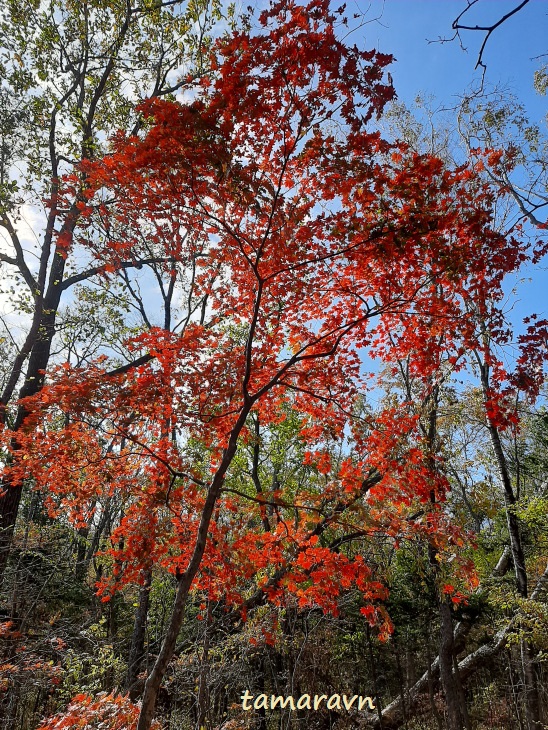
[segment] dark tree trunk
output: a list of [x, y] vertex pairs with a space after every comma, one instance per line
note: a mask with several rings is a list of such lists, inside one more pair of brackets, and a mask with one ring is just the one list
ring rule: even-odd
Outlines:
[[396, 662], [396, 667], [401, 690], [401, 695], [400, 693], [403, 714], [404, 726], [406, 730], [407, 730], [407, 718], [406, 699], [405, 695], [407, 687], [402, 668], [400, 656], [400, 652], [399, 639], [394, 639], [394, 654]]
[[454, 639], [451, 609], [447, 599], [442, 599], [439, 604], [440, 622], [440, 632], [439, 655], [440, 678], [445, 699], [447, 714], [447, 730], [463, 730], [464, 724], [461, 710], [459, 693], [453, 672], [454, 654]]
[[128, 666], [125, 687], [133, 701], [137, 700], [138, 693], [136, 685], [140, 666], [144, 653], [147, 620], [150, 601], [150, 590], [152, 582], [152, 569], [143, 570], [143, 585], [140, 587], [138, 605], [135, 613], [134, 624], [128, 662]]
[[454, 653], [453, 670], [457, 689], [460, 701], [460, 706], [464, 725], [467, 730], [472, 730], [472, 728], [467, 705], [465, 691], [461, 679], [457, 656], [456, 657], [457, 651], [454, 647]]
[[379, 688], [377, 668], [374, 656], [370, 629], [368, 624], [366, 624], [366, 632], [370, 663], [370, 668], [372, 675], [376, 709], [377, 709], [379, 725], [380, 730], [383, 730], [383, 721], [381, 701]]
[[[413, 703], [414, 691], [421, 686], [421, 681], [426, 682], [431, 713], [436, 723], [438, 730], [443, 730], [441, 717], [435, 702], [435, 687], [437, 683], [439, 675], [439, 656], [433, 662], [432, 655], [432, 645], [429, 625], [425, 626], [425, 643], [427, 659], [427, 669], [425, 674], [419, 680], [415, 680], [412, 686], [408, 685], [408, 711], [411, 716], [413, 713]], [[397, 712], [393, 715], [396, 719], [400, 714], [403, 722], [403, 705], [401, 709], [396, 707]], [[395, 703], [391, 703], [390, 708]]]
[[524, 682], [525, 701], [525, 711], [528, 730], [540, 730], [546, 726], [541, 722], [540, 703], [535, 665], [535, 653], [527, 640], [523, 638], [520, 643], [521, 658]]
[[[258, 686], [259, 694], [265, 693], [266, 689], [265, 677], [266, 669], [265, 663], [264, 656], [261, 656], [259, 663], [259, 677]], [[263, 706], [257, 711], [258, 717], [258, 730], [267, 730], [267, 721], [266, 710]]]
[[526, 730], [523, 721], [518, 688], [519, 678], [516, 677], [513, 665], [516, 646], [513, 647], [509, 647], [507, 651], [508, 670], [510, 683], [511, 702], [514, 710], [514, 715], [518, 725], [518, 730]]
[[197, 703], [197, 715], [196, 730], [201, 730], [206, 727], [206, 720], [209, 708], [209, 692], [208, 688], [209, 668], [210, 627], [212, 618], [211, 614], [211, 610], [208, 602], [204, 636], [201, 659]]
[[[41, 305], [38, 304], [31, 331], [35, 331], [35, 338], [31, 348], [24, 382], [19, 393], [19, 399], [34, 395], [43, 387], [45, 372], [49, 362], [57, 312], [62, 292], [60, 285], [63, 275], [66, 260], [55, 253], [50, 274], [50, 284], [48, 292]], [[3, 492], [0, 496], [0, 582], [1, 584], [9, 557], [12, 539], [18, 514], [23, 488], [22, 484], [13, 484], [9, 478], [3, 478], [1, 486]], [[17, 458], [18, 445], [17, 434], [28, 414], [26, 408], [20, 404], [18, 408], [12, 430], [14, 434], [11, 443], [14, 454], [13, 458]], [[5, 410], [11, 393], [4, 392], [2, 405]]]
[[178, 576], [178, 584], [166, 634], [153, 668], [145, 684], [140, 715], [136, 730], [149, 730], [153, 721], [158, 693], [175, 649], [178, 635], [183, 623], [186, 602], [194, 579], [199, 570], [206, 547], [209, 528], [216, 503], [221, 491], [225, 475], [236, 452], [238, 438], [253, 404], [251, 398], [242, 410], [233, 430], [217, 471], [212, 479], [203, 508], [192, 555], [186, 570]]
[[0, 496], [0, 584], [2, 582], [9, 558], [13, 534], [22, 494], [23, 484], [13, 485], [9, 480], [5, 479], [0, 486], [4, 492], [3, 496]]

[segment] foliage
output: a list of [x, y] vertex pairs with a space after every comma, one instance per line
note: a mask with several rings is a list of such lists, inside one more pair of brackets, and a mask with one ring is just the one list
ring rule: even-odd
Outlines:
[[[387, 360], [413, 355], [409, 367], [426, 382], [444, 360], [451, 367], [476, 343], [475, 316], [462, 305], [471, 298], [478, 309], [502, 296], [501, 279], [527, 256], [521, 244], [490, 229], [491, 192], [475, 180], [472, 168], [447, 169], [439, 159], [394, 147], [385, 163], [390, 147], [363, 125], [393, 93], [382, 82], [382, 70], [390, 58], [346, 47], [336, 39], [326, 3], [314, 2], [307, 13], [278, 4], [261, 17], [266, 33], [236, 34], [216, 47], [215, 77], [203, 76], [197, 98], [189, 104], [154, 100], [140, 107], [149, 124], [143, 137], [119, 135], [105, 161], [86, 165], [86, 186], [81, 213], [89, 223], [78, 236], [108, 271], [137, 249], [144, 225], [166, 258], [198, 264], [184, 328], [175, 334], [154, 328], [129, 343], [149, 361], [110, 377], [101, 362], [86, 370], [66, 367], [32, 405], [52, 424], [60, 409], [71, 416], [65, 428], [47, 428], [39, 438], [30, 420], [18, 443], [25, 451], [25, 471], [31, 466], [37, 485], [52, 495], [60, 491], [60, 503], [80, 525], [91, 501], [118, 492], [130, 501], [113, 539], [124, 546], [113, 550], [115, 582], [135, 580], [145, 554], [176, 574], [188, 565], [208, 498], [205, 489], [219, 497], [239, 440], [247, 441], [251, 412], [264, 424], [283, 422], [286, 403], [303, 414], [301, 433], [308, 446], [303, 462], [330, 478], [319, 492], [308, 489], [300, 495], [298, 510], [314, 513], [327, 498], [333, 506], [343, 494], [346, 509], [370, 489], [367, 474], [380, 473], [382, 482], [370, 490], [372, 522], [394, 534], [410, 528], [405, 516], [414, 500], [427, 503], [433, 490], [441, 500], [447, 483], [429, 468], [425, 450], [407, 444], [418, 422], [391, 408], [371, 423], [368, 438], [355, 439], [355, 459], [333, 466], [321, 446], [329, 429], [339, 440], [350, 423], [359, 375], [358, 347]], [[238, 571], [245, 577], [265, 567], [286, 570], [284, 552], [299, 544], [293, 570], [282, 583], [303, 600], [324, 601], [331, 610], [337, 585], [357, 582], [367, 596], [367, 571], [357, 556], [351, 561], [318, 542], [317, 524], [309, 518], [290, 527], [285, 520], [259, 536], [238, 519], [244, 505], [226, 495], [220, 520], [208, 516], [209, 542], [200, 584], [216, 598], [216, 580], [231, 601], [237, 596]], [[208, 447], [210, 478], [197, 474], [183, 447], [188, 437]], [[428, 522], [415, 522], [412, 529], [451, 534], [436, 507]], [[112, 457], [105, 457], [88, 417], [98, 417]], [[113, 238], [98, 238], [90, 232], [110, 219], [118, 231]], [[193, 316], [196, 306], [207, 299], [208, 316], [202, 323]], [[115, 208], [102, 201], [108, 187], [116, 197]], [[295, 495], [281, 493], [272, 497], [295, 505]], [[64, 193], [73, 198], [79, 180], [76, 176]], [[227, 529], [225, 514], [236, 516], [235, 531]], [[58, 243], [67, 255], [72, 244], [69, 238]], [[346, 133], [333, 135], [331, 118]], [[371, 581], [371, 599], [383, 592]], [[268, 589], [274, 600], [279, 588]]]
[[[504, 315], [506, 278], [538, 259], [543, 247], [531, 247], [518, 227], [505, 236], [496, 216], [502, 188], [488, 176], [510, 158], [490, 147], [456, 166], [444, 146], [448, 134], [431, 135], [438, 149], [425, 151], [423, 130], [396, 106], [392, 111], [408, 127], [406, 141], [385, 141], [374, 126], [394, 92], [385, 73], [391, 57], [347, 45], [345, 18], [324, 0], [303, 6], [279, 0], [245, 26], [214, 42], [204, 33], [192, 42], [193, 71], [177, 77], [175, 98], [153, 54], [171, 47], [175, 66], [186, 52], [175, 37], [204, 27], [204, 5], [189, 4], [186, 14], [147, 4], [129, 14], [115, 3], [94, 3], [88, 30], [66, 5], [56, 6], [66, 24], [60, 29], [40, 8], [17, 22], [35, 41], [46, 28], [46, 61], [58, 45], [68, 73], [80, 78], [80, 94], [57, 109], [64, 117], [55, 158], [67, 176], [51, 180], [47, 161], [32, 171], [26, 196], [42, 185], [56, 188], [47, 203], [53, 272], [37, 309], [22, 302], [35, 317], [39, 334], [23, 357], [39, 352], [41, 367], [28, 377], [2, 434], [6, 487], [22, 491], [27, 532], [17, 533], [12, 549], [14, 636], [7, 636], [5, 668], [13, 667], [9, 641], [30, 643], [29, 658], [59, 618], [54, 606], [65, 593], [63, 649], [52, 664], [61, 686], [48, 695], [42, 678], [12, 684], [18, 707], [45, 707], [49, 715], [76, 692], [67, 710], [43, 722], [41, 730], [66, 727], [148, 728], [155, 708], [170, 722], [196, 726], [240, 722], [228, 703], [238, 699], [242, 676], [260, 691], [368, 684], [387, 713], [400, 695], [399, 721], [406, 722], [421, 701], [441, 723], [437, 686], [441, 663], [455, 677], [467, 634], [473, 662], [475, 649], [518, 645], [543, 650], [544, 604], [496, 568], [505, 544], [511, 542], [516, 572], [542, 582], [538, 540], [545, 537], [545, 420], [527, 417], [544, 377], [546, 322], [531, 318], [513, 363], [504, 356], [515, 337]], [[103, 77], [97, 70], [81, 79], [72, 55], [91, 29], [100, 56], [110, 22], [128, 42], [126, 56], [110, 43], [112, 66], [93, 112], [92, 135], [85, 118]], [[10, 69], [10, 82], [31, 93], [30, 67], [42, 75], [44, 105], [53, 101], [52, 72], [31, 54]], [[68, 307], [43, 302], [59, 284], [80, 294]], [[484, 717], [494, 690], [485, 682], [470, 705]], [[510, 117], [493, 109], [485, 124], [499, 135]], [[10, 106], [1, 133], [9, 136], [24, 119]], [[145, 289], [153, 282], [160, 314], [150, 315]], [[63, 556], [43, 546], [58, 529]], [[525, 705], [528, 685], [503, 700]], [[447, 630], [456, 643], [443, 656], [441, 636]], [[123, 82], [142, 62], [148, 68], [126, 87]], [[23, 200], [7, 196], [4, 209], [11, 214]], [[68, 362], [51, 368], [56, 345]], [[42, 635], [27, 630], [32, 610]], [[24, 273], [21, 257], [3, 263]], [[142, 102], [154, 78], [163, 84]], [[75, 627], [74, 607], [80, 606], [82, 626]], [[441, 681], [449, 708], [447, 671]], [[115, 693], [123, 683], [133, 699]], [[122, 29], [137, 14], [142, 24]], [[132, 701], [143, 692], [142, 710]]]
[[[127, 697], [113, 693], [101, 693], [95, 698], [85, 694], [78, 694], [73, 697], [65, 713], [51, 718], [45, 721], [40, 725], [38, 730], [57, 730], [77, 728], [84, 730], [93, 730], [99, 727], [105, 730], [135, 730], [138, 713], [138, 707], [129, 701]], [[157, 730], [161, 727], [156, 722], [152, 727]]]

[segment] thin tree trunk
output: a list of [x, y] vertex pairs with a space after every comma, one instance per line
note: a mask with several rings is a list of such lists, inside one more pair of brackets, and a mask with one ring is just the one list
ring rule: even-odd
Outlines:
[[[489, 434], [499, 473], [500, 480], [504, 495], [506, 516], [518, 593], [525, 600], [528, 596], [528, 581], [520, 531], [519, 519], [516, 513], [516, 499], [513, 488], [510, 472], [500, 436], [499, 429], [486, 409], [486, 415]], [[535, 658], [533, 649], [525, 637], [519, 640], [522, 660], [522, 672], [525, 694], [525, 711], [528, 730], [539, 730], [542, 726], [540, 719], [540, 704], [537, 679], [535, 669]], [[480, 368], [481, 381], [484, 399], [487, 403], [490, 394], [489, 365], [476, 354]], [[485, 337], [487, 343], [487, 333]]]
[[394, 654], [396, 661], [396, 666], [399, 680], [401, 688], [401, 700], [403, 713], [404, 725], [405, 729], [407, 730], [407, 715], [405, 694], [407, 686], [404, 676], [401, 663], [400, 654], [399, 639], [394, 641]]
[[105, 505], [97, 526], [94, 532], [85, 556], [85, 563], [86, 569], [94, 557], [97, 552], [103, 532], [106, 530], [107, 534], [110, 532], [112, 515], [112, 501], [110, 497], [105, 501]]
[[380, 695], [378, 684], [378, 680], [376, 664], [374, 660], [373, 650], [369, 625], [366, 623], [366, 631], [371, 670], [372, 674], [376, 708], [377, 708], [379, 726], [380, 730], [384, 729]]
[[[461, 700], [453, 671], [454, 657], [454, 644], [453, 623], [450, 603], [445, 595], [439, 595], [437, 602], [440, 619], [439, 650], [439, 659], [440, 677], [446, 705], [447, 723], [447, 730], [463, 730], [463, 716], [460, 704]], [[433, 457], [439, 448], [439, 439], [437, 431], [437, 422], [439, 398], [439, 385], [435, 384], [432, 388], [426, 433], [430, 465], [433, 473], [437, 468]], [[428, 544], [428, 554], [430, 566], [437, 585], [439, 580], [439, 560], [436, 547], [431, 540]], [[435, 505], [437, 496], [433, 488], [430, 497], [431, 504]], [[441, 593], [438, 585], [437, 594]]]
[[518, 692], [516, 685], [516, 681], [512, 664], [512, 650], [509, 648], [507, 652], [508, 669], [510, 685], [511, 699], [514, 710], [515, 717], [517, 721], [519, 730], [525, 730], [519, 701]]
[[178, 576], [178, 584], [167, 631], [154, 666], [146, 682], [138, 724], [136, 730], [149, 730], [153, 720], [158, 693], [175, 649], [177, 640], [183, 621], [186, 603], [193, 581], [199, 570], [206, 546], [209, 528], [216, 503], [221, 491], [225, 475], [236, 452], [238, 438], [254, 402], [249, 400], [243, 409], [233, 429], [219, 467], [212, 480], [204, 504], [192, 555], [185, 572]]
[[209, 704], [208, 680], [209, 670], [209, 655], [210, 637], [211, 611], [208, 600], [207, 608], [207, 612], [204, 638], [202, 651], [197, 702], [197, 717], [196, 730], [205, 730]]
[[128, 661], [128, 667], [125, 685], [126, 691], [128, 691], [132, 700], [135, 700], [138, 695], [136, 691], [136, 685], [140, 664], [144, 654], [144, 650], [147, 620], [150, 600], [150, 590], [152, 582], [152, 570], [149, 568], [143, 571], [143, 583], [139, 590], [139, 596], [138, 605], [135, 613], [131, 644]]
[[[259, 661], [259, 678], [258, 685], [259, 693], [265, 693], [266, 687], [265, 678], [266, 668], [265, 664], [264, 655], [262, 655]], [[258, 717], [258, 726], [257, 730], [267, 730], [267, 721], [266, 710], [263, 706], [257, 711]]]
[[[431, 713], [436, 723], [438, 730], [443, 730], [441, 718], [435, 703], [435, 684], [439, 671], [439, 657], [434, 661], [432, 660], [431, 647], [431, 638], [429, 629], [429, 625], [426, 625], [424, 635], [427, 659], [428, 663], [426, 673], [420, 678], [426, 682]], [[412, 687], [408, 685], [407, 698], [407, 713], [412, 717], [415, 700], [413, 693], [420, 684], [421, 679], [417, 682], [415, 677]], [[402, 720], [403, 721], [404, 715], [402, 706]], [[393, 702], [389, 707], [393, 705]]]
[[466, 701], [466, 696], [460, 675], [458, 664], [457, 653], [455, 648], [453, 658], [453, 671], [455, 679], [455, 685], [456, 685], [460, 701], [460, 705], [464, 727], [468, 730], [472, 730], [471, 724]]
[[454, 637], [451, 610], [448, 599], [444, 598], [439, 602], [440, 626], [439, 663], [441, 684], [444, 692], [447, 714], [447, 730], [463, 730], [464, 726], [460, 703], [460, 697], [453, 672], [454, 652]]
[[540, 730], [545, 726], [541, 723], [540, 712], [540, 701], [538, 689], [538, 683], [535, 668], [535, 654], [533, 649], [527, 639], [521, 638], [520, 645], [521, 660], [524, 682], [524, 699], [526, 719], [529, 730]]
[[497, 463], [501, 484], [503, 488], [506, 515], [511, 549], [518, 592], [523, 598], [527, 598], [528, 590], [527, 576], [518, 518], [516, 514], [516, 501], [511, 482], [509, 470], [498, 430], [493, 424], [489, 423], [488, 428], [493, 449]]
[[88, 540], [92, 526], [94, 517], [93, 517], [97, 500], [94, 500], [91, 509], [91, 516], [86, 526], [80, 528], [76, 531], [77, 549], [75, 572], [75, 576], [77, 580], [82, 581], [85, 579], [87, 573], [88, 563], [86, 559], [86, 556], [88, 548]]
[[9, 559], [13, 535], [23, 488], [23, 484], [13, 485], [9, 479], [3, 479], [0, 488], [4, 492], [0, 498], [0, 585], [2, 584], [5, 571]]
[[[520, 531], [519, 520], [516, 513], [516, 500], [512, 485], [510, 472], [498, 429], [489, 416], [487, 416], [489, 433], [499, 472], [500, 481], [503, 489], [506, 515], [515, 575], [517, 590], [521, 598], [528, 599], [528, 581]], [[535, 657], [534, 652], [526, 637], [522, 637], [520, 643], [522, 673], [524, 688], [524, 701], [526, 718], [528, 730], [539, 730], [542, 726], [540, 718], [540, 703], [538, 689], [538, 683], [535, 670]], [[482, 365], [482, 384], [485, 398], [487, 398], [489, 386], [487, 365]]]

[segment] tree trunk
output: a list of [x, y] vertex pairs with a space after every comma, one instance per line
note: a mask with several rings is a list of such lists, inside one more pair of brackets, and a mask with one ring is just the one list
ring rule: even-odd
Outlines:
[[[506, 516], [515, 574], [517, 591], [523, 600], [528, 598], [528, 582], [524, 555], [521, 538], [519, 520], [516, 513], [516, 499], [512, 485], [510, 470], [505, 456], [499, 431], [486, 409], [486, 415], [489, 433], [498, 468], [500, 480], [504, 495]], [[527, 725], [529, 730], [540, 730], [542, 726], [540, 719], [540, 703], [538, 689], [538, 682], [535, 670], [535, 658], [533, 648], [524, 636], [520, 641], [520, 646], [522, 661], [522, 673], [525, 695], [524, 700]], [[484, 362], [480, 363], [481, 380], [484, 398], [487, 402], [490, 390], [489, 375], [489, 366]]]
[[203, 730], [206, 726], [206, 720], [209, 708], [209, 693], [208, 689], [209, 667], [210, 629], [212, 619], [210, 606], [208, 601], [201, 661], [200, 666], [199, 681], [197, 703], [197, 717], [196, 730]]
[[446, 704], [447, 716], [447, 730], [463, 730], [464, 726], [458, 689], [453, 672], [454, 652], [454, 639], [451, 609], [447, 599], [443, 598], [439, 603], [440, 620], [440, 633], [439, 656], [440, 677]]
[[527, 598], [528, 591], [527, 576], [518, 518], [516, 514], [516, 500], [513, 490], [509, 470], [498, 430], [493, 424], [489, 423], [488, 428], [493, 449], [497, 463], [501, 485], [503, 489], [505, 504], [505, 509], [512, 555], [518, 592], [523, 598]]
[[174, 652], [178, 635], [182, 626], [187, 598], [193, 581], [199, 570], [206, 547], [209, 528], [216, 503], [221, 491], [225, 475], [236, 452], [238, 438], [253, 404], [253, 400], [249, 399], [235, 424], [218, 468], [211, 482], [204, 504], [191, 559], [184, 573], [178, 575], [178, 585], [167, 631], [154, 666], [146, 682], [138, 724], [136, 730], [150, 730], [154, 715], [158, 692]]
[[407, 730], [407, 721], [406, 700], [405, 696], [407, 685], [402, 668], [400, 653], [399, 638], [394, 637], [394, 644], [393, 642], [394, 653], [398, 678], [401, 688], [401, 699], [405, 729]]
[[535, 669], [535, 657], [533, 649], [526, 639], [522, 638], [520, 644], [521, 660], [524, 683], [524, 691], [525, 695], [524, 699], [526, 720], [527, 722], [528, 730], [541, 730], [545, 725], [541, 722], [540, 711], [540, 701], [538, 689], [538, 682]]
[[0, 486], [4, 493], [0, 498], [0, 586], [2, 582], [9, 558], [14, 529], [22, 494], [23, 484], [13, 485], [10, 480], [4, 479]]
[[[379, 726], [380, 730], [384, 728], [380, 694], [378, 680], [377, 668], [373, 653], [371, 634], [369, 624], [365, 623], [370, 663], [370, 666], [373, 682], [375, 700], [375, 704], [377, 709]], [[402, 708], [403, 710], [403, 703]]]
[[511, 702], [514, 709], [514, 716], [517, 721], [519, 730], [525, 730], [524, 726], [519, 698], [518, 686], [519, 681], [516, 679], [513, 666], [515, 647], [509, 647], [507, 651], [508, 670], [510, 685]]
[[128, 662], [128, 667], [125, 685], [125, 689], [129, 692], [130, 697], [134, 702], [137, 697], [136, 685], [140, 664], [144, 654], [144, 650], [147, 620], [150, 600], [150, 590], [152, 582], [152, 571], [150, 568], [143, 571], [144, 582], [139, 591], [138, 607], [135, 613], [134, 624]]
[[[499, 471], [500, 478], [504, 493], [506, 515], [515, 574], [517, 591], [522, 598], [527, 599], [528, 595], [528, 582], [520, 531], [519, 521], [516, 512], [516, 500], [512, 486], [511, 479], [499, 432], [493, 424], [489, 422], [489, 432]], [[538, 689], [538, 682], [535, 670], [535, 659], [534, 652], [526, 637], [522, 637], [520, 643], [522, 674], [524, 689], [524, 702], [526, 719], [528, 730], [539, 730], [542, 726], [540, 719], [540, 705]]]
[[[426, 674], [420, 679], [426, 679], [431, 713], [436, 723], [438, 730], [443, 730], [441, 717], [435, 703], [435, 680], [438, 677], [433, 675], [433, 670], [439, 671], [439, 657], [433, 662], [431, 656], [431, 639], [429, 631], [427, 627], [425, 635], [425, 641], [427, 656], [427, 660], [428, 664]], [[416, 679], [412, 688], [408, 686], [408, 705], [407, 712], [412, 715], [414, 703], [414, 698], [412, 692], [418, 685]], [[405, 714], [403, 706], [401, 708], [402, 721], [405, 717]], [[393, 705], [393, 702], [389, 707]]]
[[[45, 372], [49, 362], [53, 337], [55, 333], [55, 322], [62, 291], [60, 286], [63, 276], [66, 259], [55, 253], [50, 274], [50, 284], [48, 291], [41, 304], [37, 304], [32, 330], [36, 329], [36, 336], [31, 349], [24, 382], [19, 393], [19, 399], [34, 395], [43, 387]], [[14, 484], [7, 478], [2, 479], [0, 499], [0, 585], [2, 581], [9, 556], [23, 488], [23, 484]], [[19, 405], [13, 427], [12, 450], [16, 459], [18, 449], [17, 434], [28, 414], [26, 408]], [[9, 394], [3, 393], [3, 408], [8, 404], [4, 400]], [[72, 232], [74, 224], [65, 228]]]
[[463, 685], [461, 680], [457, 657], [457, 650], [454, 648], [453, 663], [453, 669], [455, 681], [460, 701], [460, 705], [464, 726], [466, 730], [472, 730], [468, 709], [466, 701], [466, 696]]

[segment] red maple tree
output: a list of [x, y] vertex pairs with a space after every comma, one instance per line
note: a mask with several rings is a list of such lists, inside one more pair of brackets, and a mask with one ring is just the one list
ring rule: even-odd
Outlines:
[[[458, 535], [439, 507], [448, 486], [412, 414], [397, 407], [368, 420], [355, 418], [357, 397], [364, 387], [363, 352], [391, 361], [411, 355], [412, 368], [425, 379], [476, 346], [476, 320], [466, 302], [489, 302], [500, 296], [503, 274], [516, 268], [525, 255], [519, 243], [491, 229], [491, 191], [476, 180], [472, 166], [448, 170], [439, 158], [410, 154], [404, 145], [389, 145], [368, 124], [394, 94], [383, 74], [391, 57], [349, 46], [337, 38], [342, 15], [330, 11], [328, 0], [314, 0], [305, 6], [282, 0], [261, 14], [257, 31], [237, 32], [217, 44], [210, 74], [187, 89], [187, 102], [152, 100], [141, 107], [146, 131], [139, 136], [118, 135], [108, 158], [84, 167], [85, 176], [67, 181], [68, 186], [86, 185], [79, 236], [107, 276], [147, 245], [165, 262], [166, 287], [187, 270], [182, 315], [176, 327], [154, 327], [130, 340], [136, 360], [113, 371], [104, 360], [87, 369], [59, 368], [43, 391], [26, 405], [29, 413], [13, 467], [13, 478], [32, 476], [37, 488], [47, 492], [51, 511], [66, 510], [76, 524], [110, 494], [121, 494], [128, 508], [112, 538], [113, 574], [99, 587], [106, 599], [119, 584], [139, 581], [143, 565], [162, 565], [177, 577], [177, 592], [166, 637], [146, 684], [138, 730], [150, 728], [157, 694], [174, 650], [188, 593], [198, 588], [246, 611], [256, 598], [242, 598], [242, 587], [255, 578], [258, 593], [275, 601], [289, 591], [299, 603], [336, 611], [338, 593], [354, 586], [363, 594], [363, 616], [387, 633], [391, 628], [381, 603], [387, 592], [360, 556], [340, 550], [347, 535], [382, 532], [399, 538], [422, 531], [439, 550]], [[301, 490], [278, 485], [267, 493], [247, 484], [238, 490], [232, 465], [239, 449], [284, 421], [290, 411], [299, 413], [304, 465], [317, 477]], [[352, 442], [348, 457], [332, 464], [326, 444], [330, 438]], [[411, 518], [418, 503], [421, 518]]]

